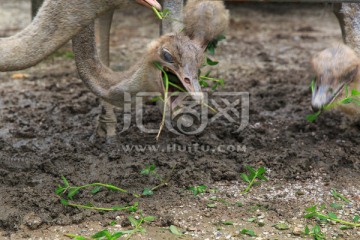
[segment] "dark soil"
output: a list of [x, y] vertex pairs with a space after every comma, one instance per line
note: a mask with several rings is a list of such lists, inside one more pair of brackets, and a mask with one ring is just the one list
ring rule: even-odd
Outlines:
[[[95, 182], [110, 183], [140, 194], [144, 188], [158, 184], [157, 180], [139, 174], [147, 163], [156, 164], [159, 175], [171, 175], [170, 186], [159, 189], [154, 196], [140, 200], [140, 207], [146, 214], [159, 216], [155, 225], [169, 226], [177, 216], [170, 211], [171, 206], [184, 205], [193, 199], [192, 195], [179, 190], [190, 186], [203, 184], [211, 186], [217, 183], [238, 180], [248, 164], [255, 167], [264, 166], [271, 171], [266, 175], [271, 179], [294, 182], [308, 181], [316, 177], [316, 173], [325, 173], [328, 184], [339, 189], [346, 189], [347, 184], [360, 185], [360, 143], [359, 124], [349, 121], [340, 111], [323, 113], [315, 123], [308, 123], [305, 118], [310, 112], [311, 95], [309, 85], [313, 76], [310, 64], [311, 55], [341, 39], [339, 26], [329, 10], [321, 5], [231, 4], [231, 24], [226, 41], [220, 44], [217, 57], [221, 64], [215, 74], [226, 79], [224, 91], [250, 92], [250, 123], [242, 132], [234, 133], [238, 125], [220, 119], [208, 126], [204, 132], [195, 136], [177, 136], [165, 130], [157, 143], [154, 134], [144, 134], [133, 124], [129, 130], [119, 135], [121, 144], [166, 146], [173, 143], [183, 146], [208, 145], [214, 148], [220, 145], [246, 146], [246, 151], [230, 152], [126, 152], [119, 146], [109, 146], [104, 143], [90, 144], [89, 138], [94, 129], [99, 103], [78, 78], [73, 60], [63, 57], [53, 56], [34, 68], [24, 71], [29, 77], [25, 79], [12, 79], [12, 73], [2, 73], [0, 77], [0, 228], [7, 232], [18, 230], [24, 225], [34, 229], [52, 225], [66, 225], [95, 220], [103, 221], [115, 218], [119, 213], [99, 213], [62, 206], [54, 191], [64, 175], [72, 184], [79, 185]], [[157, 22], [150, 11], [143, 10], [132, 10], [126, 13], [120, 12], [116, 15], [112, 36], [112, 68], [125, 69], [138, 61], [146, 44], [157, 36], [158, 29]], [[75, 197], [75, 201], [102, 206], [125, 205], [139, 201], [130, 195], [103, 191], [93, 197], [85, 191]], [[147, 104], [144, 119], [153, 127], [161, 122], [161, 115], [156, 107]], [[291, 217], [298, 208], [285, 207], [281, 212], [282, 217]], [[119, 131], [123, 123], [121, 111], [118, 111]], [[1, 33], [12, 34], [5, 26], [1, 26]], [[29, 218], [37, 219], [38, 224], [34, 224]], [[65, 46], [61, 51], [68, 51], [69, 46]]]

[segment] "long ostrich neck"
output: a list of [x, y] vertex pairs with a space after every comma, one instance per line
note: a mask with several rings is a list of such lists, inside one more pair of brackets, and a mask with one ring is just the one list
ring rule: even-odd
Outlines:
[[356, 3], [342, 3], [342, 7], [341, 12], [343, 15], [343, 22], [344, 26], [342, 31], [344, 36], [343, 37], [346, 44], [356, 51], [356, 52], [360, 57], [360, 4]]
[[[155, 79], [158, 74], [156, 70], [146, 58], [138, 64], [134, 66], [128, 71], [119, 73], [118, 72], [114, 72], [102, 63], [99, 58], [96, 47], [94, 27], [94, 21], [73, 38], [73, 48], [76, 63], [80, 77], [88, 88], [96, 95], [106, 101], [118, 106], [121, 104], [123, 92], [136, 93], [142, 91], [154, 91], [158, 90]], [[154, 79], [154, 81], [148, 81], [148, 79]]]
[[87, 86], [93, 93], [102, 98], [107, 97], [108, 91], [112, 84], [111, 79], [112, 72], [106, 66], [102, 64], [97, 53], [96, 44], [95, 39], [94, 22], [93, 22], [78, 33], [72, 40], [73, 44], [73, 51], [75, 55], [75, 59], [79, 74], [81, 78]]
[[64, 0], [58, 1], [50, 0], [46, 0], [31, 24], [19, 33], [11, 37], [5, 38], [0, 38], [0, 71], [9, 71], [23, 69], [34, 65], [49, 55], [68, 41], [85, 26], [89, 25], [94, 18], [112, 9], [128, 4], [129, 1], [121, 0], [110, 1], [98, 0]]
[[[183, 20], [183, 4], [184, 0], [164, 0], [163, 3], [163, 9], [166, 9], [170, 11], [170, 18], [166, 18], [162, 21], [160, 33], [161, 35], [169, 33], [179, 32], [182, 30], [183, 26], [182, 22]], [[176, 21], [173, 20], [176, 19]]]

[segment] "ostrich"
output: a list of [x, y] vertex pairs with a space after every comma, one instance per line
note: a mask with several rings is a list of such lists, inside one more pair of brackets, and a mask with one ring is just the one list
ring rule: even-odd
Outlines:
[[[109, 35], [114, 9], [124, 7], [135, 2], [149, 7], [154, 7], [160, 10], [162, 6], [155, 0], [112, 0], [108, 1], [98, 0], [81, 0], [76, 2], [67, 0], [56, 1], [52, 0], [45, 0], [32, 23], [26, 28], [14, 36], [6, 38], [0, 38], [0, 71], [11, 71], [23, 69], [33, 66], [45, 58], [68, 41], [84, 27], [91, 23], [94, 18], [100, 16], [100, 56], [101, 60], [105, 65], [109, 65]], [[110, 137], [115, 135], [116, 121], [115, 114], [112, 106], [103, 101], [103, 109], [98, 119], [97, 127], [92, 138], [97, 135]], [[172, 13], [171, 17], [181, 19], [183, 0], [165, 0], [164, 4]], [[166, 18], [162, 27], [162, 32], [170, 32], [180, 28], [180, 26], [174, 24]], [[35, 4], [34, 5], [33, 14], [37, 11]]]
[[[124, 93], [153, 92], [164, 92], [164, 88], [163, 84], [161, 71], [154, 66], [154, 62], [159, 63], [165, 71], [177, 77], [180, 85], [190, 93], [202, 92], [200, 86], [198, 79], [198, 71], [204, 62], [205, 51], [209, 42], [225, 31], [229, 22], [229, 13], [226, 9], [222, 1], [209, 1], [189, 0], [184, 10], [184, 30], [179, 33], [175, 33], [167, 34], [149, 44], [148, 48], [145, 52], [141, 61], [126, 72], [114, 72], [103, 64], [98, 57], [96, 50], [94, 32], [94, 24], [92, 23], [73, 38], [73, 49], [78, 70], [80, 77], [89, 89], [96, 95], [106, 102], [112, 105], [122, 107], [124, 99]], [[115, 130], [109, 134], [105, 128], [107, 140], [111, 140], [115, 134]], [[106, 114], [102, 115], [110, 118], [106, 120], [114, 122], [116, 119], [114, 115]], [[174, 104], [171, 99], [170, 105]]]
[[[136, 2], [160, 8], [156, 0], [131, 0], [127, 1], [119, 0], [106, 1], [94, 0], [79, 0], [74, 7], [72, 2], [66, 0], [58, 1], [46, 0], [42, 6], [33, 22], [24, 30], [12, 37], [0, 39], [0, 71], [8, 71], [27, 68], [34, 65], [53, 52], [72, 37], [76, 63], [79, 71], [79, 75], [90, 90], [105, 101], [102, 113], [99, 118], [96, 134], [104, 136], [108, 139], [112, 139], [116, 134], [115, 130], [116, 120], [112, 105], [121, 106], [123, 92], [155, 91], [163, 92], [161, 84], [161, 72], [153, 67], [153, 61], [159, 61], [165, 69], [178, 77], [185, 89], [190, 92], [197, 92], [201, 91], [197, 78], [198, 70], [203, 63], [205, 50], [208, 42], [224, 31], [229, 21], [229, 13], [225, 8], [223, 2], [199, 1], [189, 0], [186, 14], [184, 34], [168, 34], [158, 39], [150, 45], [143, 61], [124, 73], [117, 73], [112, 71], [106, 66], [109, 62], [108, 53], [108, 37], [111, 21], [113, 8], [124, 6]], [[100, 20], [104, 26], [101, 35], [102, 46], [100, 52], [102, 63], [97, 55], [94, 38], [93, 19], [102, 14], [104, 15]], [[175, 23], [166, 23], [162, 25], [163, 33], [174, 30], [180, 31], [182, 27]], [[182, 9], [182, 0], [167, 1], [170, 7], [176, 9]]]
[[[360, 90], [360, 7], [360, 3], [343, 3], [336, 5], [334, 11], [340, 23], [343, 37], [345, 44], [340, 44], [326, 49], [315, 55], [312, 60], [312, 65], [317, 77], [316, 78], [315, 89], [312, 96], [312, 107], [314, 111], [319, 111], [327, 105], [336, 100], [344, 97], [344, 87], [347, 86], [351, 89], [355, 89]], [[360, 113], [360, 108], [351, 104], [343, 104], [338, 107], [347, 114], [351, 116], [359, 117]]]

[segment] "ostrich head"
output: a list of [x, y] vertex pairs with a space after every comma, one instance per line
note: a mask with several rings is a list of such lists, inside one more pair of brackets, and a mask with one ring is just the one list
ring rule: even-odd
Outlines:
[[314, 111], [318, 111], [334, 101], [335, 99], [343, 97], [344, 93], [343, 88], [348, 85], [351, 90], [356, 85], [360, 78], [360, 68], [359, 70], [360, 59], [352, 49], [345, 45], [338, 46], [326, 49], [316, 55], [312, 60], [312, 64], [316, 74], [316, 81], [312, 97], [312, 107]]
[[[188, 36], [176, 34], [170, 34], [164, 36], [150, 44], [148, 49], [149, 53], [147, 57], [147, 62], [150, 64], [158, 64], [168, 76], [171, 83], [168, 90], [169, 95], [173, 94], [176, 92], [188, 92], [196, 100], [201, 101], [203, 97], [199, 81], [199, 70], [204, 63], [205, 57], [205, 49], [198, 42], [191, 40]], [[161, 89], [157, 89], [161, 92], [165, 92], [165, 87], [163, 79], [165, 74], [159, 70], [159, 78], [155, 81], [160, 81]], [[174, 101], [176, 98], [170, 98], [170, 102]]]

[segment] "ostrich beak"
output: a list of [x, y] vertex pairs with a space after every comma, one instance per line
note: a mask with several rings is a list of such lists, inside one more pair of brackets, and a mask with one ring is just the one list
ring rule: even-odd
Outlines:
[[[182, 94], [177, 97], [171, 98], [170, 104], [172, 109], [174, 109], [181, 105], [182, 101], [189, 95], [196, 103], [200, 104], [204, 101], [204, 96], [198, 79], [198, 75], [197, 68], [188, 64], [183, 69], [173, 70], [168, 67], [164, 66], [164, 70], [168, 75], [174, 82], [173, 83], [179, 87], [182, 88], [185, 94]], [[175, 87], [170, 85], [169, 88], [169, 93], [170, 95], [180, 90]], [[162, 83], [162, 88], [165, 89], [163, 82]]]
[[312, 101], [311, 103], [313, 111], [318, 111], [322, 109], [333, 102], [336, 98], [342, 94], [345, 87], [349, 85], [355, 80], [358, 73], [358, 67], [355, 67], [341, 76], [341, 77], [334, 80], [330, 80], [334, 78], [332, 77], [326, 76], [322, 78], [317, 78], [321, 81], [315, 84], [315, 88], [312, 94]]
[[181, 82], [187, 91], [194, 100], [199, 104], [200, 104], [203, 102], [204, 96], [199, 82], [198, 77], [194, 77], [192, 78], [188, 77], [185, 75], [183, 75], [183, 76], [179, 78]]
[[342, 86], [338, 89], [336, 94], [335, 94], [332, 86], [324, 85], [320, 85], [322, 86], [316, 87], [316, 91], [313, 92], [312, 99], [312, 103], [311, 103], [313, 111], [316, 112], [322, 109], [327, 105], [331, 103], [336, 97], [338, 93], [342, 90], [343, 86]]
[[158, 10], [160, 11], [162, 8], [160, 4], [155, 0], [136, 0], [136, 2], [147, 7], [154, 7]]

